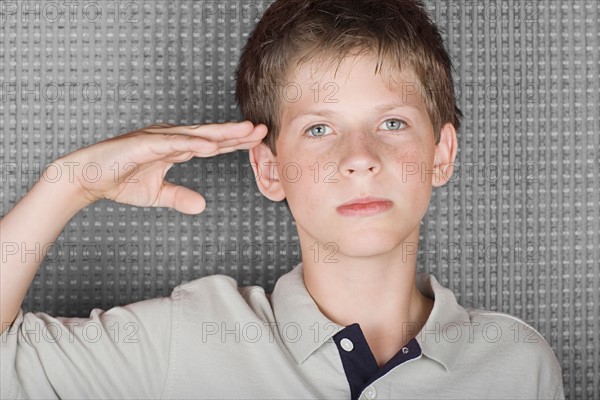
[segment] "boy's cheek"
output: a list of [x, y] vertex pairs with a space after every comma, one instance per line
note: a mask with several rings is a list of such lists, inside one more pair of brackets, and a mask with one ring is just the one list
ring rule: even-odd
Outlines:
[[323, 176], [324, 172], [323, 166], [326, 164], [330, 174], [333, 170], [337, 174], [337, 163], [331, 162], [323, 162], [316, 159], [310, 159], [292, 158], [285, 161], [279, 162], [277, 167], [280, 180], [287, 190], [294, 190], [294, 188], [301, 186], [305, 186], [319, 183]]

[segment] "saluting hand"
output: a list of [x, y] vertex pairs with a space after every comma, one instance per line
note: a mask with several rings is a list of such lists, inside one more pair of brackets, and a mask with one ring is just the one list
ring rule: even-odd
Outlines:
[[[164, 124], [154, 125], [91, 145], [71, 153], [57, 160], [56, 163], [74, 171], [74, 183], [80, 186], [82, 192], [89, 204], [104, 198], [127, 204], [144, 207], [169, 207], [186, 214], [199, 214], [205, 209], [205, 200], [200, 194], [186, 187], [170, 183], [164, 179], [167, 172], [174, 164], [188, 161], [193, 157], [209, 157], [242, 149], [250, 149], [259, 144], [267, 133], [267, 127], [263, 125], [254, 126], [250, 121], [192, 126], [176, 126]], [[88, 169], [81, 168], [91, 163], [94, 167], [89, 174], [82, 173]]]

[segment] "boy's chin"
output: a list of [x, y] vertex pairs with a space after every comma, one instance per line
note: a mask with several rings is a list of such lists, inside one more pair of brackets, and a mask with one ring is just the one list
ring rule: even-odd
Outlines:
[[[364, 235], [351, 238], [345, 238], [336, 243], [335, 250], [339, 258], [345, 258], [349, 257], [356, 258], [370, 258], [387, 255], [391, 255], [398, 256], [405, 260], [409, 257], [417, 252], [418, 248], [418, 243], [411, 243], [404, 241], [400, 238], [388, 235], [387, 236], [371, 235]], [[334, 252], [331, 258], [337, 258]]]

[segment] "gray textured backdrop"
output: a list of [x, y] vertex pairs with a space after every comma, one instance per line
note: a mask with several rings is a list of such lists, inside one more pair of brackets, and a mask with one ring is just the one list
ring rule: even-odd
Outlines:
[[[455, 291], [462, 305], [511, 313], [536, 327], [550, 343], [563, 367], [567, 398], [600, 398], [600, 283], [600, 99], [599, 2], [595, 0], [559, 1], [430, 1], [426, 4], [442, 31], [456, 68], [457, 94], [465, 116], [458, 158], [460, 165], [451, 183], [435, 192], [423, 229], [418, 269], [430, 272]], [[98, 1], [50, 2], [32, 1], [0, 1], [0, 73], [1, 215], [5, 214], [37, 180], [45, 165], [65, 154], [86, 145], [160, 121], [181, 124], [240, 120], [233, 96], [233, 72], [247, 35], [270, 1]], [[259, 284], [271, 291], [276, 279], [300, 261], [295, 227], [285, 206], [262, 198], [255, 186], [245, 151], [206, 160], [195, 160], [174, 167], [167, 177], [204, 193], [208, 204], [206, 212], [193, 218], [165, 209], [142, 209], [103, 201], [86, 208], [73, 219], [50, 250], [23, 304], [24, 309], [68, 316], [86, 316], [93, 307], [104, 308], [167, 294], [181, 282], [220, 272], [237, 278], [240, 285]]]

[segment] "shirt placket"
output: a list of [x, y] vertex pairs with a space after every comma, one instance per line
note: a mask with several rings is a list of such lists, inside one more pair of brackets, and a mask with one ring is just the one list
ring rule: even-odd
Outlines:
[[376, 382], [382, 377], [396, 367], [421, 356], [421, 349], [417, 341], [413, 338], [403, 347], [385, 364], [379, 369], [375, 358], [371, 351], [358, 323], [355, 323], [348, 326], [333, 336], [333, 339], [338, 349], [351, 392], [351, 400], [361, 399], [372, 400], [379, 398], [384, 398], [386, 391], [381, 383]]

